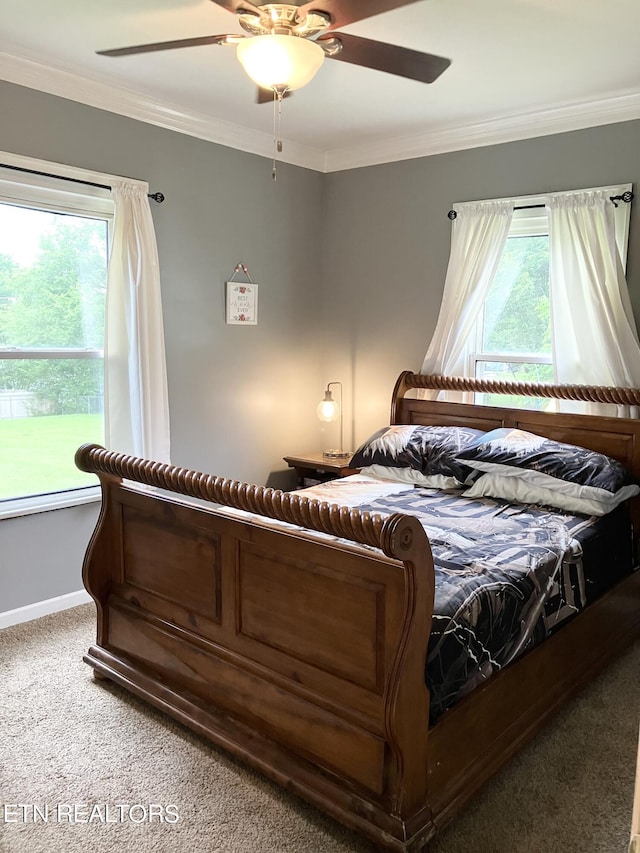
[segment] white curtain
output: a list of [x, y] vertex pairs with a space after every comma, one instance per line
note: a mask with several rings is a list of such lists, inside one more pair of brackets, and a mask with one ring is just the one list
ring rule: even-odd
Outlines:
[[158, 255], [146, 184], [140, 182], [114, 181], [112, 191], [115, 210], [113, 236], [109, 262], [106, 307], [105, 354], [105, 438], [109, 449], [163, 462], [170, 462], [168, 397]]
[[[640, 387], [640, 349], [626, 282], [615, 237], [613, 205], [607, 191], [595, 190], [552, 196], [548, 201], [550, 252], [550, 286], [553, 353], [558, 383]], [[637, 416], [637, 412], [630, 407], [603, 406], [599, 404], [563, 403], [562, 409], [625, 416]]]
[[[469, 354], [476, 348], [473, 332], [480, 311], [502, 255], [513, 217], [513, 202], [508, 200], [464, 204], [459, 206], [456, 219], [453, 221], [450, 258], [445, 281], [443, 297], [436, 328], [420, 373], [456, 376], [469, 375]], [[423, 395], [435, 397], [437, 393], [427, 392]]]

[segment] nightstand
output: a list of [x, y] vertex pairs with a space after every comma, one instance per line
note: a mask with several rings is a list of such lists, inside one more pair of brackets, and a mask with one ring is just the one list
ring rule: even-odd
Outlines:
[[312, 485], [356, 473], [358, 469], [350, 469], [349, 464], [351, 456], [339, 459], [324, 457], [321, 452], [317, 452], [296, 456], [287, 456], [283, 458], [289, 467], [295, 469], [299, 488]]

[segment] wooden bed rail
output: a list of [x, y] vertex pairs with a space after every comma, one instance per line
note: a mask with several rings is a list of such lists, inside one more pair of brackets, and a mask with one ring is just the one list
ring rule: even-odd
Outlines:
[[130, 480], [278, 520], [381, 549], [386, 556], [406, 561], [417, 544], [414, 540], [417, 534], [422, 549], [427, 544], [426, 535], [416, 518], [399, 513], [395, 513], [387, 517], [304, 497], [300, 494], [259, 486], [108, 450], [96, 444], [84, 444], [75, 453], [75, 464], [82, 471]]
[[410, 389], [445, 390], [461, 392], [489, 393], [604, 403], [623, 405], [640, 405], [640, 389], [617, 387], [578, 385], [555, 385], [547, 383], [534, 383], [514, 381], [488, 380], [427, 374], [417, 374], [407, 370], [399, 376], [394, 392], [394, 398], [401, 397]]

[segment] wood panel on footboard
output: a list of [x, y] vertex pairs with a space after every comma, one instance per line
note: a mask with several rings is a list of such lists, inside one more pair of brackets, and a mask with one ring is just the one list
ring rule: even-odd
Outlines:
[[[97, 640], [85, 657], [98, 676], [112, 679], [365, 836], [381, 848], [398, 853], [418, 853], [482, 785], [595, 673], [640, 634], [640, 572], [631, 574], [545, 642], [471, 692], [429, 727], [429, 694], [425, 681], [425, 663], [434, 597], [434, 564], [425, 530], [415, 517], [398, 513], [384, 517], [108, 451], [95, 445], [84, 445], [75, 456], [79, 468], [99, 475], [103, 496], [101, 514], [84, 561], [83, 580], [97, 607]], [[612, 433], [638, 474], [640, 426], [636, 421], [582, 417], [572, 425], [593, 437]], [[393, 411], [408, 424], [433, 417], [435, 403], [403, 399], [408, 388], [405, 375], [394, 396]], [[450, 423], [465, 423], [472, 407], [475, 421], [503, 417], [505, 410], [446, 403], [443, 416]], [[565, 430], [568, 416], [551, 415], [548, 428]]]

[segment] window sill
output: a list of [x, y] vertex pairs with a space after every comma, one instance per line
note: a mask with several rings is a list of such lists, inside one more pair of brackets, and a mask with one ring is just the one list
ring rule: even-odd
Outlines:
[[101, 501], [101, 491], [99, 486], [63, 492], [4, 501], [0, 501], [0, 520], [51, 511]]

